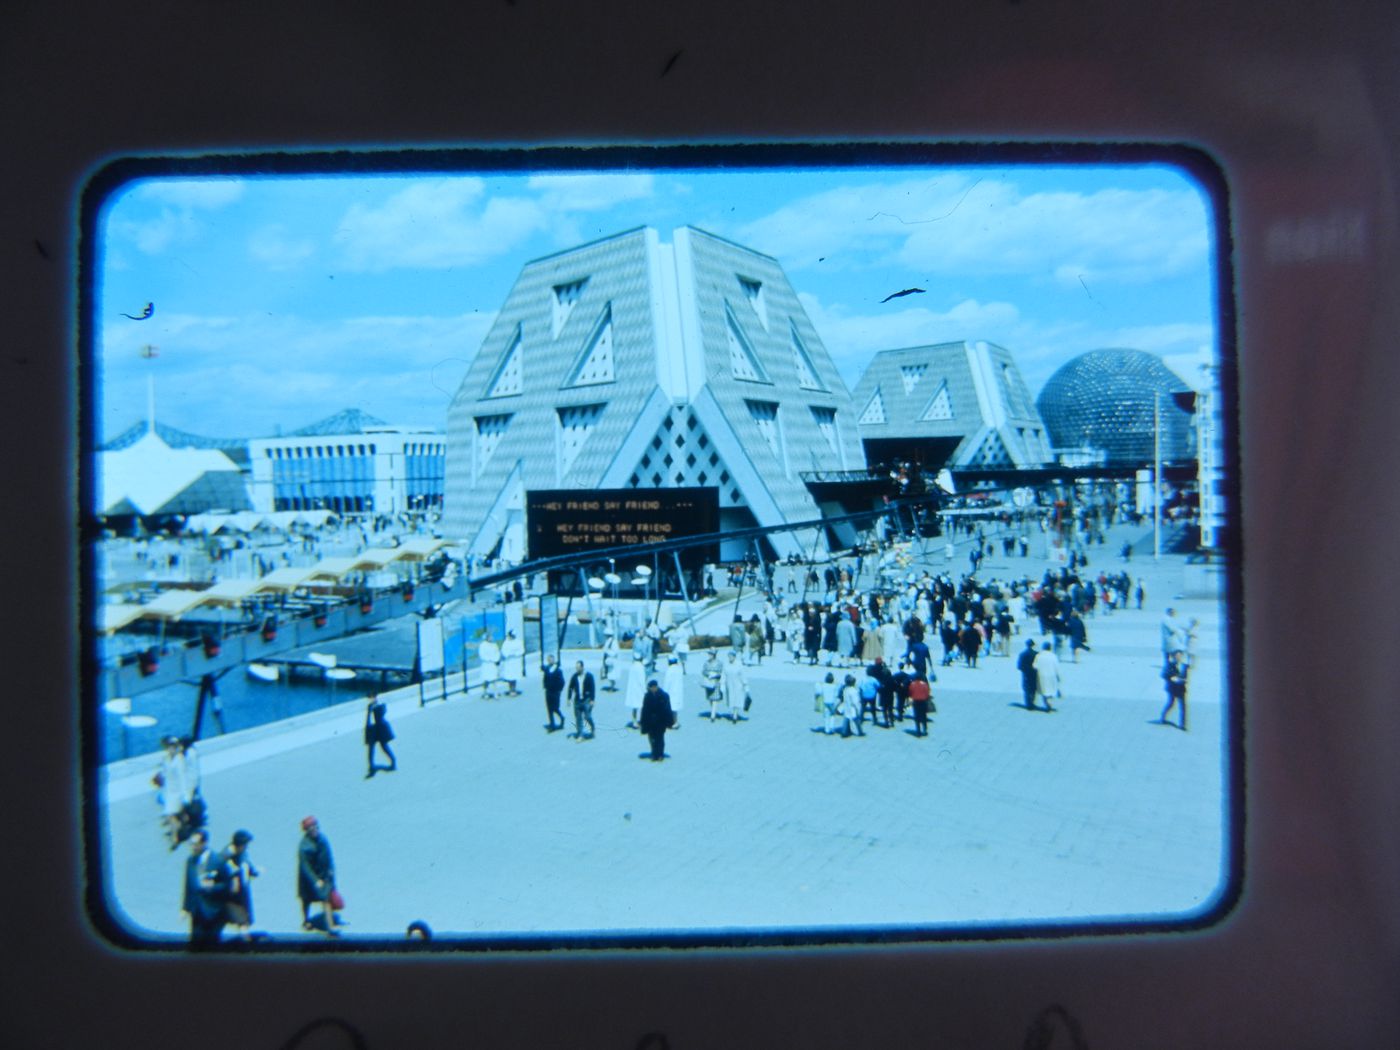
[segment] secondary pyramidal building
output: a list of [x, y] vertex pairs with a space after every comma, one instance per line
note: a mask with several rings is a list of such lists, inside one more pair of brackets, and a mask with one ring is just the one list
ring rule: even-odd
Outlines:
[[[538, 489], [647, 489], [703, 486], [717, 488], [722, 530], [816, 519], [822, 514], [802, 474], [865, 467], [850, 394], [777, 260], [689, 226], [674, 231], [668, 244], [654, 228], [635, 229], [525, 264], [449, 409], [444, 535], [469, 538], [472, 553], [523, 557], [525, 492]], [[769, 542], [779, 557], [811, 548], [811, 535], [775, 533]]]

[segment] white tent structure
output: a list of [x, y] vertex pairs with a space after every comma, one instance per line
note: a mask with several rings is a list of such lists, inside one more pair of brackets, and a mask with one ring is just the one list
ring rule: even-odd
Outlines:
[[129, 447], [97, 454], [97, 512], [104, 516], [133, 514], [145, 517], [164, 514], [195, 514], [213, 509], [244, 510], [251, 507], [242, 475], [236, 463], [221, 451], [212, 449], [172, 448], [153, 431], [149, 432]]

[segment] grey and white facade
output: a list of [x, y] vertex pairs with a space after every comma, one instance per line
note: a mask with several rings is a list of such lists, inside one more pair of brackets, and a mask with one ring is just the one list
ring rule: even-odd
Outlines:
[[[1046, 427], [1009, 350], [987, 342], [956, 342], [884, 351], [875, 356], [855, 388], [853, 400], [859, 434], [871, 463], [883, 462], [886, 453], [906, 449], [905, 458], [919, 458], [926, 468], [974, 469], [1025, 468], [1046, 464], [1052, 457]], [[917, 454], [922, 448], [935, 460]]]
[[442, 501], [446, 442], [441, 431], [382, 425], [347, 433], [324, 433], [256, 439], [248, 443], [251, 472], [250, 493], [254, 510], [261, 512], [325, 509], [341, 513], [395, 513], [440, 507]]
[[[524, 492], [535, 489], [716, 487], [723, 528], [779, 524], [821, 517], [800, 475], [808, 471], [864, 467], [848, 391], [777, 260], [692, 227], [676, 229], [667, 243], [654, 228], [638, 228], [525, 264], [449, 408], [443, 535], [467, 542], [476, 555], [495, 551], [512, 560], [524, 557]], [[811, 536], [779, 533], [770, 538], [779, 556], [810, 547]]]

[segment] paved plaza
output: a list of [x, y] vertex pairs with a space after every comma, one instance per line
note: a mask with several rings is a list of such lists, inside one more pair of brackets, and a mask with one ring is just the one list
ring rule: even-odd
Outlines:
[[[821, 735], [812, 697], [819, 668], [792, 665], [783, 649], [749, 672], [754, 702], [747, 723], [708, 722], [699, 681], [700, 653], [691, 655], [680, 729], [667, 734], [665, 763], [639, 761], [648, 744], [628, 723], [621, 692], [599, 692], [593, 741], [547, 732], [538, 673], [519, 698], [485, 701], [477, 690], [420, 708], [416, 686], [390, 698], [399, 770], [364, 780], [363, 707], [359, 702], [201, 744], [213, 844], [222, 848], [237, 827], [253, 831], [255, 926], [279, 942], [322, 939], [302, 931], [294, 865], [301, 817], [314, 813], [334, 849], [339, 885], [347, 900], [346, 938], [400, 938], [410, 920], [423, 919], [442, 937], [493, 939], [548, 935], [651, 935], [679, 931], [742, 939], [746, 931], [948, 927], [1178, 919], [1213, 902], [1228, 868], [1228, 725], [1221, 609], [1216, 599], [1180, 598], [1185, 558], [1139, 554], [1125, 569], [1146, 582], [1147, 605], [1087, 619], [1091, 650], [1077, 665], [1062, 653], [1064, 700], [1053, 714], [1023, 710], [1014, 658], [983, 656], [977, 668], [938, 668], [931, 736], [915, 738], [911, 720], [848, 739]], [[179, 909], [185, 852], [168, 852], [149, 780], [157, 759], [152, 755], [107, 767], [101, 801], [110, 896], [117, 919], [143, 937], [183, 939], [188, 928]], [[1189, 733], [1154, 723], [1164, 703], [1158, 626], [1168, 603], [1201, 623], [1190, 685]], [[1038, 574], [1044, 563], [999, 555], [983, 565], [982, 579]], [[1112, 536], [1088, 571], [1124, 569]], [[597, 652], [565, 653], [566, 671], [578, 657], [597, 673]], [[967, 560], [945, 563], [940, 551], [928, 567], [961, 573]], [[1035, 624], [1020, 624], [1012, 654], [1035, 634]], [[732, 602], [711, 612], [717, 628], [733, 611]]]

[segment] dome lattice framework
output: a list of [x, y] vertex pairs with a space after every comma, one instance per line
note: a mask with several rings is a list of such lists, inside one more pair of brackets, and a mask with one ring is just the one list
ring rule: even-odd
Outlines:
[[1047, 381], [1036, 402], [1056, 450], [1091, 448], [1102, 453], [1109, 465], [1149, 464], [1153, 459], [1154, 400], [1161, 405], [1161, 454], [1164, 462], [1179, 462], [1194, 457], [1191, 415], [1178, 407], [1171, 395], [1191, 389], [1157, 357], [1147, 352], [1129, 349], [1103, 349], [1085, 353], [1065, 364]]

